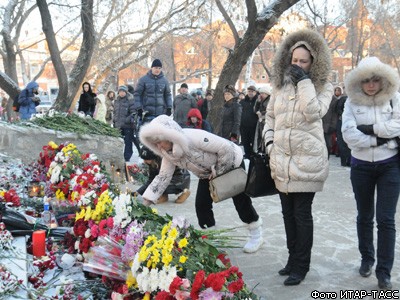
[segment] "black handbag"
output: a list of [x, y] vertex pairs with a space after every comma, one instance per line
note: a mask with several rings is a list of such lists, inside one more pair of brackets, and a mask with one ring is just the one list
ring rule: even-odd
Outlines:
[[251, 197], [259, 197], [277, 194], [279, 192], [276, 188], [275, 183], [271, 176], [271, 170], [269, 164], [269, 160], [267, 155], [262, 153], [257, 153], [250, 156], [250, 161], [247, 179], [245, 191], [246, 194]]

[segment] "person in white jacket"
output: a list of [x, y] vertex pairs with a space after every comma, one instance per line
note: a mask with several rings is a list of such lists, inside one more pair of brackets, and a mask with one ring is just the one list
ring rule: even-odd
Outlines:
[[320, 34], [308, 29], [291, 33], [282, 43], [273, 60], [273, 89], [266, 113], [266, 123], [263, 130], [264, 143], [270, 158], [271, 175], [279, 192], [281, 203], [286, 235], [286, 239], [289, 256], [286, 266], [277, 273], [283, 276], [288, 276], [283, 285], [298, 285], [304, 279], [310, 268], [311, 252], [313, 241], [313, 228], [312, 203], [316, 192], [321, 191], [328, 174], [328, 155], [325, 143], [322, 125], [322, 117], [326, 114], [331, 100], [333, 87], [327, 80], [331, 71], [331, 57], [327, 44]]
[[[342, 117], [342, 129], [343, 137], [351, 150], [351, 173], [350, 177], [357, 206], [357, 223], [358, 245], [361, 256], [360, 276], [369, 277], [372, 272], [372, 268], [375, 263], [375, 251], [373, 238], [374, 232], [374, 215], [376, 209], [377, 233], [377, 264], [375, 270], [379, 288], [384, 289], [391, 289], [391, 272], [394, 260], [396, 232], [395, 225], [395, 214], [400, 191], [400, 172], [398, 146], [396, 140], [400, 135], [400, 97], [399, 91], [400, 79], [398, 73], [391, 67], [383, 63], [376, 57], [367, 57], [361, 61], [355, 69], [349, 73], [345, 81], [348, 96]], [[377, 194], [375, 204], [375, 189]]]
[[[160, 115], [147, 124], [142, 126], [139, 135], [140, 141], [158, 156], [162, 157], [160, 171], [143, 194], [145, 205], [155, 204], [170, 182], [176, 166], [190, 171], [200, 178], [199, 179], [195, 201], [195, 205], [199, 226], [203, 228], [209, 228], [215, 225], [215, 219], [212, 209], [213, 203], [209, 188], [209, 180], [243, 165], [243, 154], [241, 148], [232, 142], [204, 130], [188, 128], [182, 128], [171, 118], [165, 115]], [[257, 251], [263, 243], [262, 230], [262, 221], [252, 204], [252, 200], [244, 193], [232, 197], [236, 209], [241, 220], [248, 225], [250, 237], [243, 250], [248, 253]]]

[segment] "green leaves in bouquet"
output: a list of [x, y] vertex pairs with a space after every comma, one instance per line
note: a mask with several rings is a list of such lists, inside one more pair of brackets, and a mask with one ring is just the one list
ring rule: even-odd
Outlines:
[[56, 131], [73, 132], [80, 134], [92, 134], [105, 135], [115, 137], [121, 137], [120, 130], [114, 128], [107, 124], [92, 118], [85, 117], [85, 118], [80, 117], [76, 114], [71, 114], [59, 113], [55, 112], [52, 116], [48, 115], [25, 122], [21, 123], [21, 125], [27, 125], [30, 123], [46, 128], [56, 130]]

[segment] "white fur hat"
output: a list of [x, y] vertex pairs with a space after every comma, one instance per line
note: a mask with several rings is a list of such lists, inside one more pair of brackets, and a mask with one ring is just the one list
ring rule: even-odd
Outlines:
[[270, 95], [271, 95], [271, 88], [268, 86], [262, 86], [264, 87], [260, 87], [258, 91], [260, 92], [258, 93], [264, 93]]

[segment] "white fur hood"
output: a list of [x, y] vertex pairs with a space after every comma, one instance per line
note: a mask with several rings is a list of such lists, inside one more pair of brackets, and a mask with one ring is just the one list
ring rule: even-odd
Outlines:
[[156, 143], [163, 140], [167, 140], [173, 142], [173, 156], [177, 158], [181, 157], [185, 152], [189, 151], [189, 142], [187, 138], [183, 133], [183, 129], [170, 117], [165, 115], [160, 115], [151, 122], [141, 127], [139, 135], [140, 141], [147, 147], [152, 151], [159, 156], [163, 156], [160, 150], [157, 146]]
[[274, 89], [281, 89], [285, 84], [289, 77], [287, 73], [291, 62], [293, 48], [302, 45], [306, 46], [313, 57], [313, 62], [310, 71], [310, 78], [318, 93], [323, 90], [331, 71], [331, 54], [326, 42], [322, 36], [315, 31], [308, 29], [304, 29], [293, 33], [287, 36], [281, 44], [274, 57], [272, 70], [273, 76], [272, 80]]
[[[346, 91], [350, 102], [360, 105], [371, 106], [375, 105], [380, 106], [388, 102], [395, 97], [396, 92], [399, 90], [400, 80], [398, 73], [390, 66], [381, 62], [377, 57], [367, 57], [360, 61], [357, 67], [348, 74], [345, 80]], [[382, 77], [382, 90], [374, 96], [369, 96], [362, 91], [362, 86], [361, 81], [371, 78], [374, 76]]]

